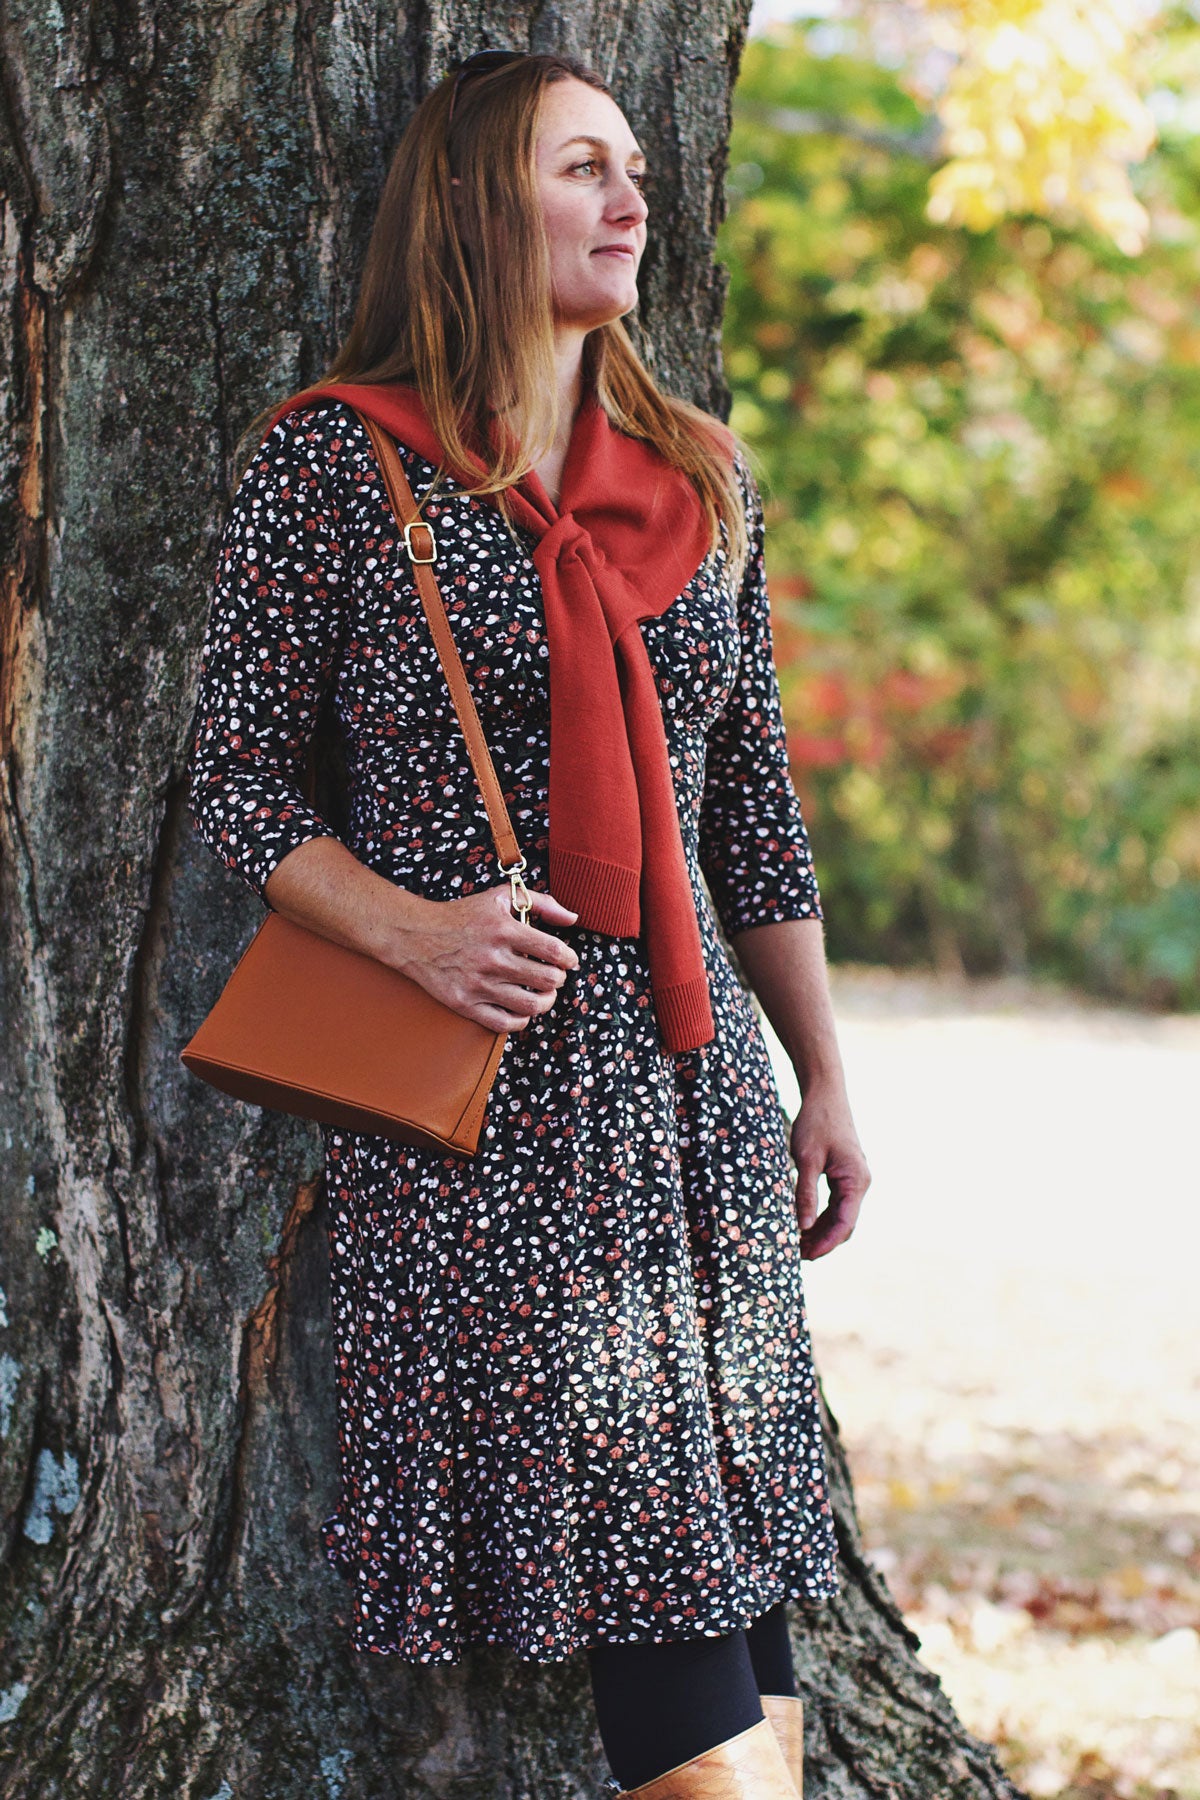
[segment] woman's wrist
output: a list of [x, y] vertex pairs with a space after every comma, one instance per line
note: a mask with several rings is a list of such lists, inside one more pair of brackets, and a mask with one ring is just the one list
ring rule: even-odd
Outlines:
[[823, 1094], [844, 1095], [846, 1091], [845, 1071], [835, 1042], [833, 1045], [816, 1048], [806, 1045], [788, 1051], [789, 1060], [795, 1074], [802, 1098]]
[[414, 957], [414, 939], [426, 929], [437, 903], [407, 890], [360, 862], [339, 838], [322, 835], [302, 843], [282, 859], [264, 887], [264, 896], [275, 911], [341, 945], [372, 957], [400, 972], [406, 972]]
[[432, 915], [439, 904], [388, 881], [386, 877], [376, 876], [376, 880], [386, 885], [381, 889], [372, 884], [359, 917], [361, 943], [356, 946], [397, 972], [411, 974], [413, 962], [420, 960], [419, 942], [425, 937]]
[[817, 918], [806, 918], [765, 923], [736, 934], [731, 941], [751, 988], [793, 1067], [802, 1096], [819, 1093], [845, 1094], [845, 1081], [825, 963], [822, 922]]

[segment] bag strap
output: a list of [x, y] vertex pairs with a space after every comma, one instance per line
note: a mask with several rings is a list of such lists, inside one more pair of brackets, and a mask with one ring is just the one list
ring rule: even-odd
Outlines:
[[354, 408], [370, 439], [381, 467], [388, 497], [410, 559], [420, 597], [487, 812], [500, 869], [512, 881], [513, 909], [527, 921], [529, 912], [528, 895], [521, 877], [526, 865], [513, 828], [433, 570], [438, 550], [432, 527], [421, 517], [393, 438], [374, 421]]

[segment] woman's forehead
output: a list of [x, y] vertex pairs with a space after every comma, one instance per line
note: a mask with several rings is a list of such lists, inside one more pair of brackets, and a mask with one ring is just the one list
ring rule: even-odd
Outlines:
[[549, 83], [543, 93], [539, 134], [555, 152], [577, 142], [645, 159], [621, 110], [611, 96], [573, 79]]

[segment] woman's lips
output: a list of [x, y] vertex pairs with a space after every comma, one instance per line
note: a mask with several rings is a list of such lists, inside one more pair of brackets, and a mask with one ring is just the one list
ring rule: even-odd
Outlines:
[[627, 246], [603, 246], [596, 249], [592, 254], [604, 254], [625, 257], [632, 261], [634, 257], [634, 252], [632, 248]]

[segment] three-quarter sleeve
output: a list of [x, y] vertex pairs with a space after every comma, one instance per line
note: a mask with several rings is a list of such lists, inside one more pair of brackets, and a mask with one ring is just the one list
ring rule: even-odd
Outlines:
[[280, 420], [265, 439], [238, 486], [222, 536], [204, 646], [188, 768], [188, 808], [195, 830], [212, 852], [262, 899], [269, 875], [289, 852], [312, 838], [337, 835], [327, 820], [309, 804], [301, 786], [308, 745], [336, 655], [347, 563], [339, 538], [340, 512], [332, 500], [311, 410], [305, 408]]
[[823, 916], [807, 831], [791, 776], [778, 678], [775, 664], [764, 557], [764, 515], [757, 484], [740, 455], [738, 463], [746, 504], [749, 556], [739, 596], [741, 662], [729, 700], [708, 737], [705, 783], [699, 822], [700, 864], [726, 937], [759, 924]]

